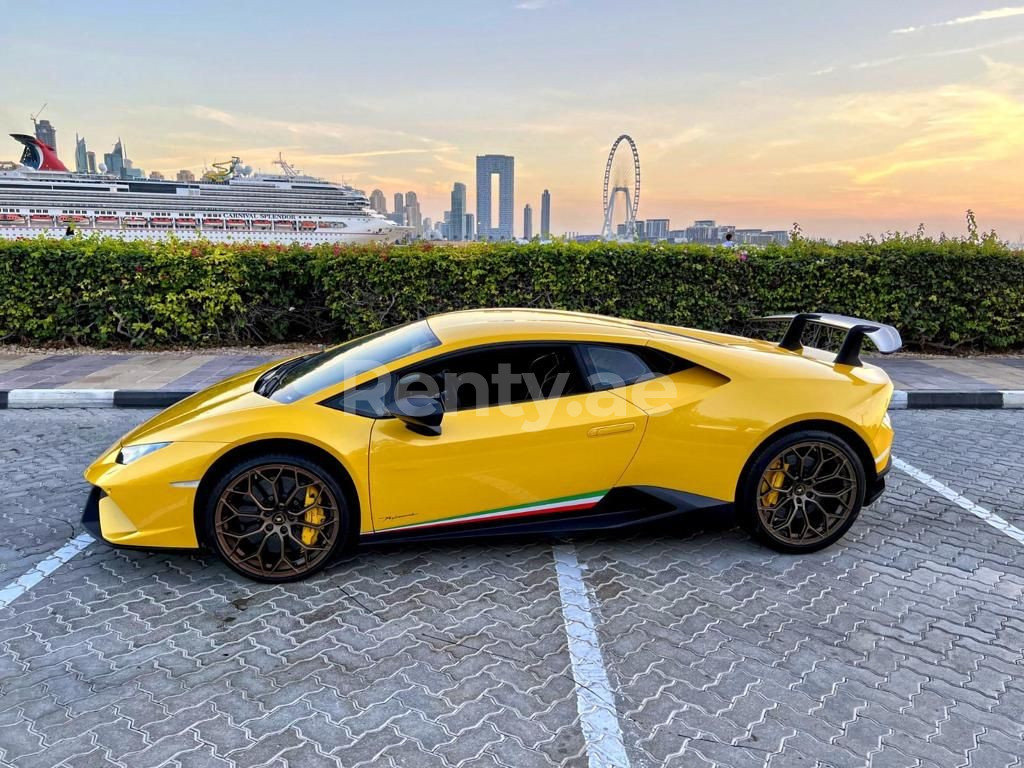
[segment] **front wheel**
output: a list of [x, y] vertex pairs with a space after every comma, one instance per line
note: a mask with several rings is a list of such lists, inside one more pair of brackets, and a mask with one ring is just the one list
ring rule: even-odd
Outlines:
[[866, 484], [864, 468], [856, 453], [844, 440], [828, 432], [807, 430], [780, 437], [762, 448], [748, 467], [738, 489], [737, 508], [740, 523], [759, 540], [776, 550], [789, 553], [813, 552], [827, 547], [843, 536], [857, 518], [864, 501]]
[[227, 470], [210, 492], [205, 511], [206, 538], [230, 568], [255, 580], [267, 582], [287, 582], [306, 578], [324, 567], [343, 544], [348, 528], [348, 514], [343, 493], [337, 483], [322, 466], [299, 455], [274, 454], [245, 460]]

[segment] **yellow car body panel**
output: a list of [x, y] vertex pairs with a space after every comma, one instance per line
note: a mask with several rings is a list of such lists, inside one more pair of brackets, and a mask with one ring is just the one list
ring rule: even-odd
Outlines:
[[496, 518], [511, 508], [522, 514], [529, 505], [567, 500], [565, 507], [575, 506], [579, 498], [600, 498], [615, 486], [641, 441], [648, 416], [627, 401], [607, 391], [458, 411], [445, 415], [442, 434], [437, 437], [415, 435], [396, 419], [377, 420], [373, 429], [369, 467], [374, 528], [379, 531], [442, 522], [455, 522], [471, 515], [477, 520], [492, 512]]
[[[131, 546], [191, 548], [201, 544], [196, 527], [197, 491], [235, 450], [267, 441], [291, 441], [312, 445], [341, 464], [355, 490], [360, 534], [371, 534], [435, 524], [587, 508], [614, 488], [655, 486], [731, 503], [743, 468], [757, 448], [778, 431], [803, 422], [826, 421], [856, 435], [870, 455], [871, 469], [880, 474], [886, 467], [893, 434], [885, 412], [893, 389], [885, 373], [874, 366], [833, 365], [831, 354], [808, 348], [793, 353], [770, 343], [730, 335], [567, 312], [535, 310], [479, 310], [434, 316], [427, 323], [441, 344], [337, 382], [293, 402], [282, 403], [253, 392], [254, 383], [272, 364], [238, 375], [183, 400], [128, 433], [84, 472], [86, 479], [106, 495], [99, 501], [101, 535], [111, 543]], [[557, 398], [445, 413], [440, 437], [417, 435], [395, 418], [374, 419], [323, 405], [324, 401], [383, 375], [456, 350], [525, 341], [579, 342], [648, 346], [691, 362], [692, 367], [638, 384]], [[170, 443], [126, 465], [116, 462], [122, 446]]]

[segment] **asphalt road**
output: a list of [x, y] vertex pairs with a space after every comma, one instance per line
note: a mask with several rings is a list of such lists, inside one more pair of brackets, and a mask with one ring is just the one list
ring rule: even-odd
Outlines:
[[[1020, 766], [1024, 752], [1024, 543], [903, 472], [893, 470], [886, 497], [869, 509], [840, 544], [810, 557], [783, 556], [764, 549], [721, 519], [700, 519], [624, 537], [592, 536], [554, 544], [549, 540], [394, 547], [357, 553], [307, 583], [270, 587], [243, 580], [211, 558], [111, 550], [94, 543], [0, 610], [0, 764], [19, 766], [410, 766], [583, 766], [600, 753], [586, 701], [599, 701], [632, 766]], [[81, 531], [78, 520], [85, 493], [80, 471], [94, 456], [148, 413], [128, 411], [0, 411], [0, 588], [34, 569]], [[1024, 528], [1024, 411], [910, 411], [896, 413], [897, 456], [1017, 528]], [[567, 639], [565, 571], [555, 566], [558, 552], [579, 562], [609, 695], [581, 687], [579, 650]]]

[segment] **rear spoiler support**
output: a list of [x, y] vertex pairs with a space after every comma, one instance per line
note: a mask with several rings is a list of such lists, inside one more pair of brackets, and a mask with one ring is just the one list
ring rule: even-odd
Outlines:
[[861, 366], [860, 351], [864, 337], [868, 337], [881, 354], [890, 354], [899, 350], [902, 345], [900, 334], [894, 327], [858, 318], [842, 315], [826, 313], [799, 313], [791, 314], [772, 315], [761, 319], [774, 321], [789, 320], [789, 324], [783, 337], [779, 344], [780, 348], [798, 352], [803, 348], [802, 337], [807, 325], [811, 323], [847, 331], [834, 361], [836, 365]]

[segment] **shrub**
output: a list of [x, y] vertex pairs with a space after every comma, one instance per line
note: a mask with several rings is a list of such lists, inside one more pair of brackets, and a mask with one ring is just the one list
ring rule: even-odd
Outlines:
[[553, 307], [736, 332], [746, 332], [756, 316], [782, 311], [811, 310], [840, 312], [891, 323], [900, 329], [908, 348], [939, 350], [1003, 350], [1024, 348], [1024, 255], [988, 238], [971, 241], [897, 237], [877, 242], [828, 244], [800, 239], [790, 245], [743, 250], [691, 245], [579, 243], [370, 246], [275, 247], [176, 241], [158, 243], [89, 238], [0, 241], [0, 340], [17, 343], [147, 347], [339, 340], [442, 311], [487, 306]]

